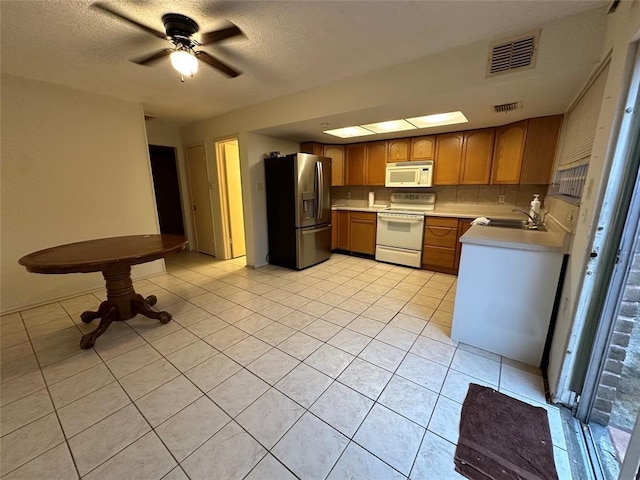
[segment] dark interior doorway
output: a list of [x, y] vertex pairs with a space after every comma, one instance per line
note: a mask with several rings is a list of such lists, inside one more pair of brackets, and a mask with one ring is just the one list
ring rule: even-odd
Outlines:
[[153, 181], [161, 234], [185, 235], [180, 192], [175, 149], [172, 147], [149, 145], [149, 149]]

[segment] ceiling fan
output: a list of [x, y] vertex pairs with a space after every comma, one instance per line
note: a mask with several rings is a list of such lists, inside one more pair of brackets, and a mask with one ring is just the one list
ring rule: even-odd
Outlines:
[[92, 7], [118, 18], [159, 38], [171, 41], [173, 48], [166, 48], [141, 58], [130, 60], [134, 63], [147, 66], [169, 56], [173, 67], [180, 72], [182, 76], [193, 76], [197, 71], [199, 60], [220, 71], [229, 77], [237, 77], [241, 72], [224, 63], [217, 58], [204, 51], [195, 49], [201, 46], [213, 44], [229, 38], [244, 34], [240, 28], [234, 25], [202, 34], [200, 42], [191, 37], [199, 30], [199, 26], [194, 20], [181, 14], [173, 13], [166, 13], [162, 18], [166, 33], [158, 31], [123, 14], [103, 3], [93, 3]]

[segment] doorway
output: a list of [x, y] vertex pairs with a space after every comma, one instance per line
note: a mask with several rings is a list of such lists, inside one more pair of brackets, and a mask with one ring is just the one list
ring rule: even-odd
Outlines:
[[640, 52], [637, 48], [627, 98], [614, 153], [598, 229], [604, 233], [594, 243], [591, 257], [600, 260], [586, 311], [586, 327], [582, 333], [577, 352], [578, 358], [584, 358], [584, 368], [576, 369], [572, 381], [573, 390], [580, 395], [574, 413], [584, 426], [586, 445], [597, 477], [609, 480], [637, 478], [640, 461], [640, 395], [640, 118], [637, 113], [640, 109]]
[[215, 256], [215, 242], [213, 230], [213, 221], [210, 191], [212, 187], [210, 183], [204, 145], [198, 145], [186, 148], [186, 155], [191, 196], [191, 207], [196, 237], [196, 251]]
[[153, 145], [149, 145], [149, 151], [155, 197], [159, 221], [160, 232], [163, 234], [171, 234], [184, 236], [185, 232], [183, 217], [175, 148], [171, 147]]
[[222, 222], [223, 237], [222, 242], [226, 258], [236, 258], [246, 255], [246, 247], [244, 221], [240, 159], [237, 139], [235, 138], [216, 142], [216, 152]]

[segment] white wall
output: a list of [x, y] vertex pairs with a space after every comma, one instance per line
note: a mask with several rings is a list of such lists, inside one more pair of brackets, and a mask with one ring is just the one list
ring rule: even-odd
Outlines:
[[182, 143], [179, 126], [164, 121], [158, 118], [145, 121], [146, 128], [146, 132], [149, 145], [154, 145], [174, 147], [176, 151], [176, 156], [178, 167], [179, 182], [182, 205], [185, 233], [190, 242], [189, 249], [192, 250], [192, 245], [195, 245], [195, 237], [193, 227], [193, 220], [192, 216], [188, 172], [186, 164], [185, 153]]
[[[20, 257], [33, 251], [61, 244], [95, 238], [144, 233], [159, 233], [153, 193], [142, 107], [138, 105], [13, 76], [3, 75], [1, 87], [2, 100], [1, 187], [1, 309], [3, 313], [56, 299], [105, 285], [100, 274], [41, 275], [29, 273], [16, 262]], [[133, 268], [137, 276], [161, 272], [165, 266], [160, 261]]]
[[616, 12], [607, 16], [607, 24], [601, 59], [611, 52], [611, 61], [593, 147], [585, 190], [577, 216], [569, 266], [565, 279], [557, 322], [551, 349], [548, 371], [550, 391], [556, 400], [566, 402], [568, 398], [567, 384], [573, 365], [573, 357], [584, 319], [584, 312], [578, 302], [586, 270], [587, 262], [598, 220], [600, 205], [608, 183], [608, 176], [613, 150], [616, 142], [615, 133], [626, 94], [624, 83], [626, 79], [625, 71], [629, 59], [628, 54], [629, 44], [638, 38], [640, 31], [640, 2], [621, 2]]
[[271, 151], [279, 151], [283, 155], [297, 152], [299, 148], [299, 143], [252, 133], [248, 133], [245, 143], [247, 146], [245, 155], [241, 150], [241, 169], [249, 173], [249, 182], [243, 182], [243, 192], [245, 211], [245, 220], [247, 243], [247, 264], [258, 267], [267, 264], [268, 243], [267, 217], [264, 166], [264, 159]]

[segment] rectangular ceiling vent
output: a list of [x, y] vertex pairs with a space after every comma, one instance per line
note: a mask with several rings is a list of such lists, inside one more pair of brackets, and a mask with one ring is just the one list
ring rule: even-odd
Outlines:
[[500, 113], [513, 111], [522, 108], [522, 103], [520, 100], [519, 102], [515, 102], [502, 104], [498, 105], [494, 105], [493, 108], [496, 113]]
[[489, 56], [487, 72], [487, 77], [490, 77], [516, 71], [535, 68], [537, 45], [540, 31], [530, 32], [530, 33], [506, 40], [501, 40], [492, 44]]

